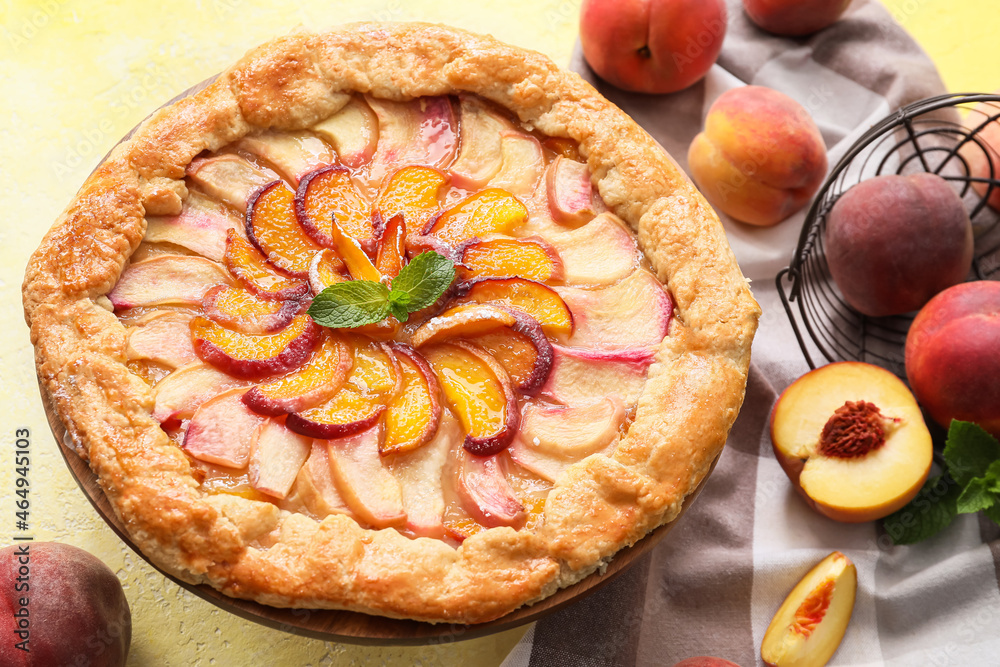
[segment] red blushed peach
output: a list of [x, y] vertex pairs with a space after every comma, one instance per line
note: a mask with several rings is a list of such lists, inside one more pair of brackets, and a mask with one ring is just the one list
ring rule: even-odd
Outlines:
[[[960, 155], [969, 164], [969, 176], [973, 178], [1000, 180], [1000, 122], [993, 121], [978, 129], [991, 117], [1000, 115], [1000, 103], [994, 102], [979, 103], [965, 118], [963, 124], [970, 130], [979, 130], [976, 136], [977, 141], [964, 144], [960, 150]], [[988, 205], [995, 210], [1000, 210], [1000, 186], [993, 188], [987, 201]], [[981, 196], [985, 196], [990, 184], [982, 182], [973, 182], [974, 189]]]
[[585, 59], [599, 76], [613, 85], [628, 91], [659, 94], [675, 92], [688, 87], [700, 80], [715, 62], [721, 49], [727, 26], [726, 3], [722, 0], [584, 0], [581, 11], [580, 37]]
[[752, 21], [761, 28], [771, 33], [788, 36], [802, 36], [809, 35], [831, 25], [837, 21], [850, 4], [851, 0], [743, 0], [745, 11]]
[[916, 397], [934, 420], [946, 428], [953, 419], [975, 422], [995, 436], [1000, 437], [1000, 281], [975, 281], [957, 285], [942, 292], [928, 302], [914, 320], [907, 336], [905, 354], [907, 378]]
[[967, 278], [973, 257], [973, 228], [964, 204], [954, 189], [941, 177], [926, 172], [907, 176], [889, 175], [869, 179], [854, 186], [838, 199], [827, 218], [824, 239], [825, 254], [831, 274], [846, 300], [855, 310], [870, 316], [886, 316], [900, 314], [918, 309], [937, 293]]
[[827, 160], [825, 145], [819, 130], [807, 111], [793, 99], [777, 91], [757, 85], [729, 90], [717, 99], [707, 114], [704, 131], [696, 136], [689, 149], [688, 159], [691, 174], [712, 205], [739, 221], [759, 226], [774, 225], [806, 206], [819, 188], [826, 174]]

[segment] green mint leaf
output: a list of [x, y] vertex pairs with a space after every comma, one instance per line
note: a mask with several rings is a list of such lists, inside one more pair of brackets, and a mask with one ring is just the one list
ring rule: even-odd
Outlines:
[[943, 474], [927, 481], [921, 490], [911, 502], [896, 512], [883, 519], [883, 527], [894, 543], [898, 545], [915, 543], [931, 537], [950, 525], [957, 514], [957, 502], [963, 488], [946, 475]]
[[406, 306], [391, 300], [389, 302], [389, 311], [399, 322], [404, 323], [408, 320], [409, 311], [407, 310]]
[[390, 313], [389, 290], [384, 284], [372, 281], [353, 280], [337, 283], [329, 286], [316, 296], [309, 308], [308, 313], [316, 323], [329, 328], [345, 328], [356, 327], [377, 322], [385, 318]]
[[450, 285], [456, 276], [455, 266], [451, 260], [433, 251], [427, 251], [419, 255], [409, 262], [392, 281], [392, 292], [398, 294], [402, 293], [407, 296], [389, 296], [393, 302], [405, 305], [408, 312], [412, 313], [432, 305]]
[[983, 477], [992, 463], [1000, 458], [1000, 442], [976, 424], [955, 420], [950, 425], [943, 454], [951, 477], [963, 487], [967, 486], [974, 478]]
[[993, 521], [999, 525], [1000, 525], [1000, 502], [990, 507], [983, 510], [983, 513]]
[[956, 507], [958, 514], [964, 514], [975, 513], [989, 508], [996, 504], [996, 496], [989, 491], [989, 484], [985, 478], [975, 478], [968, 484], [962, 492], [957, 501]]

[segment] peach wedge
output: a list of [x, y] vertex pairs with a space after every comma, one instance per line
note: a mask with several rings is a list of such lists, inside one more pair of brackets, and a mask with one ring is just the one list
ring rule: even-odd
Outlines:
[[460, 279], [467, 280], [480, 276], [497, 277], [513, 277], [517, 276], [542, 282], [560, 281], [564, 276], [563, 264], [558, 253], [548, 242], [537, 238], [514, 239], [501, 237], [487, 240], [472, 239], [458, 249], [461, 263], [458, 268]]
[[504, 305], [524, 312], [537, 320], [546, 334], [556, 336], [569, 336], [574, 328], [573, 315], [563, 298], [553, 289], [539, 282], [518, 277], [511, 278], [477, 278], [459, 284], [456, 289], [457, 299], [453, 305], [473, 303]]
[[206, 318], [199, 316], [192, 319], [190, 327], [195, 350], [201, 359], [236, 377], [245, 378], [258, 378], [280, 374], [293, 370], [307, 359], [320, 338], [321, 329], [306, 313], [295, 317], [286, 328], [274, 334], [252, 335], [229, 330]]
[[373, 213], [386, 222], [397, 215], [403, 215], [407, 228], [412, 232], [420, 232], [441, 208], [440, 200], [444, 189], [448, 181], [448, 177], [438, 169], [424, 166], [407, 166], [393, 173], [387, 180], [373, 208]]
[[809, 571], [787, 596], [770, 623], [762, 639], [761, 656], [764, 662], [771, 667], [822, 667], [831, 659], [842, 641], [852, 614], [857, 588], [857, 574], [855, 565], [842, 553], [835, 551]]
[[246, 217], [246, 233], [248, 238], [270, 263], [294, 277], [307, 279], [309, 264], [312, 258], [322, 247], [306, 234], [295, 215], [294, 194], [282, 181], [276, 181], [255, 192], [249, 202]]
[[236, 388], [221, 393], [202, 404], [195, 412], [185, 433], [183, 448], [196, 459], [235, 469], [241, 469], [247, 466], [253, 441], [264, 418], [250, 411], [241, 400], [247, 389]]
[[385, 417], [385, 436], [379, 447], [380, 453], [384, 455], [412, 451], [426, 444], [436, 433], [442, 412], [440, 386], [431, 368], [419, 353], [406, 345], [395, 343], [389, 345], [398, 363], [400, 371], [401, 389], [397, 397], [389, 402]]
[[781, 394], [771, 414], [771, 440], [776, 457], [798, 492], [817, 511], [838, 521], [863, 522], [881, 518], [901, 508], [915, 496], [927, 477], [932, 461], [932, 441], [916, 401], [902, 381], [885, 369], [861, 362], [838, 362], [816, 369], [799, 378]]
[[327, 334], [324, 341], [307, 363], [295, 371], [281, 378], [253, 387], [241, 399], [248, 407], [258, 414], [274, 416], [300, 411], [319, 404], [333, 396], [342, 386], [353, 363], [350, 348], [341, 336], [334, 334]]
[[261, 299], [248, 290], [223, 284], [212, 288], [205, 294], [202, 304], [203, 311], [207, 317], [227, 328], [247, 334], [267, 334], [276, 332], [288, 326], [294, 317], [302, 311], [305, 305], [302, 301], [291, 299], [282, 301]]
[[108, 297], [116, 309], [170, 304], [175, 305], [198, 305], [210, 288], [218, 284], [226, 283], [230, 280], [220, 264], [201, 257], [167, 254], [149, 258], [130, 265], [126, 268]]
[[241, 285], [261, 298], [274, 300], [297, 299], [308, 293], [309, 287], [306, 282], [277, 272], [265, 259], [263, 255], [250, 243], [231, 229], [228, 233], [224, 260], [226, 267], [232, 275]]
[[337, 221], [345, 232], [356, 238], [367, 251], [374, 249], [374, 235], [369, 206], [354, 183], [349, 170], [342, 166], [328, 166], [307, 174], [299, 184], [294, 197], [294, 213], [302, 228], [316, 243], [329, 248], [333, 247], [331, 225], [333, 220]]
[[433, 235], [453, 247], [466, 240], [492, 233], [508, 234], [527, 222], [528, 212], [524, 204], [508, 192], [495, 188], [488, 188], [470, 196], [434, 218], [424, 229], [424, 233]]

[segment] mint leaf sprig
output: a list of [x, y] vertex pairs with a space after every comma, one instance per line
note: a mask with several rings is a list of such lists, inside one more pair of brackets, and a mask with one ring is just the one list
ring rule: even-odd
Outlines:
[[454, 262], [431, 250], [419, 255], [402, 268], [400, 272], [391, 282], [391, 288], [380, 282], [364, 280], [352, 280], [330, 285], [315, 297], [307, 312], [317, 324], [331, 328], [353, 328], [375, 323], [391, 315], [401, 322], [406, 322], [410, 314], [432, 305], [451, 284], [456, 274]]
[[950, 426], [943, 454], [946, 470], [939, 475], [927, 481], [915, 498], [901, 509], [883, 519], [883, 527], [895, 544], [911, 544], [931, 537], [950, 525], [957, 515], [982, 511], [991, 519], [1000, 525], [1000, 442], [979, 426], [969, 422], [954, 420]]

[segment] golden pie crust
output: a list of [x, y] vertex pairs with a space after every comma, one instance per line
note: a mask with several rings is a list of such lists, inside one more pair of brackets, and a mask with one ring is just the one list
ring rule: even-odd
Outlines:
[[[435, 622], [477, 623], [494, 619], [578, 581], [655, 528], [674, 519], [719, 454], [741, 406], [759, 310], [729, 248], [717, 216], [677, 166], [637, 124], [577, 76], [561, 70], [542, 55], [448, 27], [422, 24], [356, 24], [323, 34], [295, 33], [255, 48], [207, 88], [151, 115], [94, 173], [48, 233], [28, 264], [22, 293], [41, 384], [135, 544], [162, 569], [189, 583], [207, 583], [228, 595], [281, 607], [336, 608]], [[178, 214], [185, 196], [184, 169], [200, 152], [216, 150], [259, 128], [303, 129], [333, 114], [358, 92], [394, 100], [473, 92], [508, 110], [526, 126], [549, 136], [576, 140], [604, 202], [631, 226], [650, 265], [675, 299], [675, 317], [650, 369], [631, 427], [611, 456], [593, 455], [567, 469], [546, 498], [543, 524], [534, 530], [489, 529], [467, 539], [458, 549], [430, 538], [411, 539], [392, 529], [368, 530], [342, 514], [318, 520], [280, 510], [270, 503], [201, 492], [187, 457], [152, 418], [151, 387], [126, 368], [126, 333], [106, 298], [145, 234], [145, 215]]]

